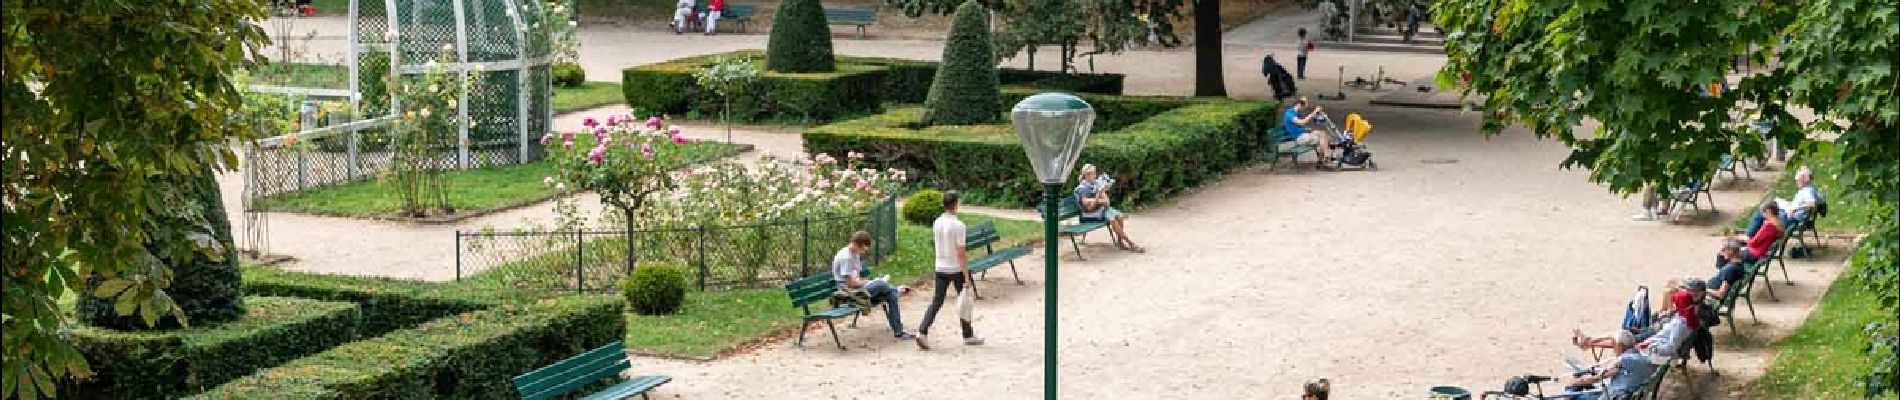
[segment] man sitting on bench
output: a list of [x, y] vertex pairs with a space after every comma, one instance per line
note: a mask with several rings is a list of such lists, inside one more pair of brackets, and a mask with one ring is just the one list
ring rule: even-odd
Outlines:
[[1617, 399], [1633, 394], [1645, 384], [1657, 367], [1650, 359], [1637, 350], [1635, 337], [1627, 332], [1620, 332], [1616, 335], [1612, 347], [1618, 356], [1603, 363], [1572, 382], [1569, 388], [1570, 392], [1559, 394], [1552, 398], [1572, 398], [1582, 400]]
[[1322, 166], [1327, 164], [1331, 154], [1330, 139], [1326, 133], [1309, 131], [1304, 125], [1310, 122], [1314, 115], [1323, 111], [1323, 107], [1313, 107], [1312, 111], [1300, 116], [1299, 112], [1310, 105], [1306, 97], [1300, 96], [1284, 113], [1281, 124], [1286, 136], [1279, 139], [1278, 150], [1282, 152], [1288, 152], [1298, 145], [1307, 145], [1315, 147]]
[[1117, 248], [1144, 254], [1145, 249], [1135, 244], [1128, 236], [1125, 230], [1125, 214], [1111, 207], [1108, 191], [1113, 181], [1099, 174], [1096, 167], [1091, 164], [1086, 164], [1081, 167], [1079, 183], [1075, 191], [1081, 210], [1079, 217], [1080, 222], [1107, 222], [1110, 229]]
[[900, 311], [900, 296], [909, 290], [907, 286], [893, 286], [888, 283], [888, 278], [867, 280], [860, 277], [863, 267], [862, 254], [866, 252], [872, 243], [872, 236], [866, 231], [857, 231], [851, 237], [848, 245], [838, 251], [834, 257], [831, 272], [841, 291], [857, 296], [861, 293], [870, 298], [872, 305], [880, 302], [885, 305], [889, 325], [895, 338], [899, 340], [915, 340], [916, 336], [904, 331]]
[[[1790, 228], [1800, 226], [1802, 222], [1809, 221], [1811, 211], [1823, 198], [1812, 182], [1812, 170], [1804, 166], [1798, 169], [1795, 175], [1798, 190], [1792, 199], [1775, 198], [1772, 200], [1780, 211], [1781, 218], [1786, 222], [1785, 227]], [[1744, 231], [1744, 235], [1754, 235], [1765, 222], [1765, 216], [1759, 213], [1752, 216], [1749, 225]]]

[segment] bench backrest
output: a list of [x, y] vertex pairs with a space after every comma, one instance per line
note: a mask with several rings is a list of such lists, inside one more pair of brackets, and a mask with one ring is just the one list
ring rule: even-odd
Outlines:
[[746, 18], [756, 14], [756, 6], [752, 5], [728, 5], [727, 10], [722, 12], [722, 18]]
[[967, 251], [982, 247], [986, 248], [990, 245], [1000, 240], [1000, 234], [996, 228], [993, 221], [987, 221], [969, 228], [966, 232], [966, 241], [965, 246]]
[[[1078, 200], [1074, 194], [1061, 196], [1059, 203], [1057, 217], [1058, 221], [1078, 217], [1081, 213], [1081, 207]], [[1046, 207], [1043, 205], [1038, 205], [1039, 214], [1046, 214]]]
[[[823, 272], [818, 274], [793, 281], [785, 285], [793, 306], [799, 308], [806, 308], [807, 313], [809, 313], [808, 305], [827, 300], [837, 289], [837, 284], [830, 272]], [[860, 270], [859, 277], [868, 278], [872, 270], [868, 266]]]
[[875, 15], [875, 11], [871, 10], [840, 8], [826, 8], [824, 10], [827, 20], [834, 21], [863, 21], [867, 22], [874, 21]]
[[1766, 269], [1769, 259], [1760, 257], [1756, 262], [1743, 264], [1744, 270], [1742, 276], [1721, 300], [1721, 309], [1732, 311], [1737, 299], [1752, 295], [1753, 282], [1757, 280], [1762, 270]]
[[623, 343], [617, 340], [606, 345], [515, 377], [512, 382], [522, 399], [537, 400], [554, 398], [609, 377], [614, 377], [630, 367]]

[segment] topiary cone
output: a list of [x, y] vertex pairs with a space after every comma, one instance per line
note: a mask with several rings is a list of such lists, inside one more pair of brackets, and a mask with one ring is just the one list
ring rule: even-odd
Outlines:
[[[201, 326], [236, 319], [244, 314], [238, 256], [218, 185], [208, 168], [202, 174], [172, 182], [176, 189], [190, 196], [195, 210], [174, 210], [170, 213], [154, 215], [158, 220], [152, 226], [183, 231], [175, 238], [192, 241], [194, 236], [212, 243], [213, 248], [182, 254], [165, 252], [167, 247], [182, 245], [178, 243], [149, 243], [144, 247], [160, 261], [171, 265], [172, 281], [166, 291], [191, 324]], [[124, 330], [167, 329], [179, 327], [179, 321], [170, 316], [160, 316], [156, 326], [148, 326], [139, 315], [121, 316], [115, 311], [114, 300], [95, 297], [92, 293], [102, 281], [95, 276], [90, 281], [77, 306], [77, 311], [89, 324]], [[221, 253], [220, 260], [206, 254], [207, 250]], [[181, 256], [189, 259], [167, 259], [166, 256]]]
[[985, 21], [983, 8], [978, 2], [971, 0], [959, 6], [955, 12], [949, 34], [944, 46], [942, 61], [932, 84], [925, 103], [926, 111], [920, 122], [926, 125], [961, 125], [991, 123], [1000, 120], [1001, 102], [998, 90], [999, 83], [994, 56], [992, 38]]
[[819, 0], [783, 0], [775, 12], [769, 38], [765, 64], [768, 71], [793, 73], [802, 72], [829, 72], [835, 70], [835, 62], [829, 27]]

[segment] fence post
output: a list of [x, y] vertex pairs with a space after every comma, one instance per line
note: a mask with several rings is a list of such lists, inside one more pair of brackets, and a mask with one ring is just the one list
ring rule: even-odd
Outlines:
[[577, 287], [577, 293], [585, 291], [583, 252], [584, 250], [584, 238], [581, 230], [577, 229], [574, 231], [575, 241], [574, 245], [575, 251], [575, 260], [574, 267], [576, 271]]
[[703, 222], [698, 228], [698, 243], [695, 248], [698, 253], [699, 275], [698, 284], [700, 291], [705, 291], [707, 286], [707, 277], [709, 274], [709, 269], [706, 260], [706, 255], [707, 251], [705, 247], [706, 243], [707, 228]]
[[299, 192], [307, 189], [308, 171], [309, 167], [308, 162], [308, 156], [306, 152], [300, 151], [294, 148], [286, 149], [296, 154], [297, 166], [297, 183]]
[[346, 158], [347, 180], [353, 180], [357, 178], [360, 172], [359, 149], [359, 137], [357, 129], [353, 128], [346, 131]]
[[809, 261], [810, 231], [809, 233], [810, 223], [810, 218], [805, 216], [802, 220], [802, 233], [801, 235], [803, 244], [800, 249], [800, 277], [809, 276]]
[[461, 229], [457, 229], [455, 232], [455, 276], [456, 283], [462, 281], [462, 239], [463, 237]]

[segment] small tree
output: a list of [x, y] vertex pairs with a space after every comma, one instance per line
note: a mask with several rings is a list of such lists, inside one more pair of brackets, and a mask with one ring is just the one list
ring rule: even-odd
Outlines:
[[470, 83], [481, 79], [478, 73], [472, 72], [467, 80], [446, 71], [443, 64], [455, 58], [446, 44], [438, 59], [426, 64], [426, 71], [419, 77], [392, 76], [389, 86], [394, 89], [402, 114], [391, 126], [396, 149], [391, 167], [384, 171], [385, 183], [395, 184], [403, 207], [402, 215], [412, 217], [424, 217], [433, 212], [454, 213], [447, 199], [447, 190], [441, 177], [445, 152], [458, 146], [453, 133], [458, 132], [463, 121], [458, 111], [462, 98], [470, 89]]
[[727, 144], [732, 142], [730, 113], [733, 98], [746, 92], [761, 73], [757, 61], [749, 58], [726, 58], [722, 57], [715, 60], [713, 64], [694, 73], [697, 84], [701, 87], [712, 91], [721, 97], [723, 102], [721, 120], [725, 126]]
[[974, 0], [970, 0], [960, 7], [954, 17], [949, 35], [944, 46], [942, 61], [926, 99], [926, 110], [921, 122], [927, 125], [950, 124], [956, 125], [990, 123], [999, 120], [1001, 107], [996, 66], [991, 36], [985, 25], [982, 6]]
[[783, 0], [775, 13], [767, 47], [766, 70], [791, 73], [808, 72], [827, 72], [835, 70], [835, 62], [829, 27], [819, 0]]
[[[627, 271], [630, 276], [638, 259], [634, 238], [636, 213], [653, 194], [674, 188], [674, 179], [670, 172], [672, 168], [683, 164], [683, 152], [661, 151], [667, 147], [687, 142], [677, 128], [667, 129], [661, 116], [654, 116], [642, 122], [630, 117], [626, 119], [611, 117], [603, 123], [593, 118], [584, 119], [588, 137], [581, 137], [573, 132], [559, 133], [559, 147], [549, 146], [549, 160], [555, 164], [556, 176], [549, 177], [562, 187], [596, 192], [603, 204], [616, 208], [622, 213], [627, 231]], [[556, 139], [553, 132], [541, 138], [544, 146]]]

